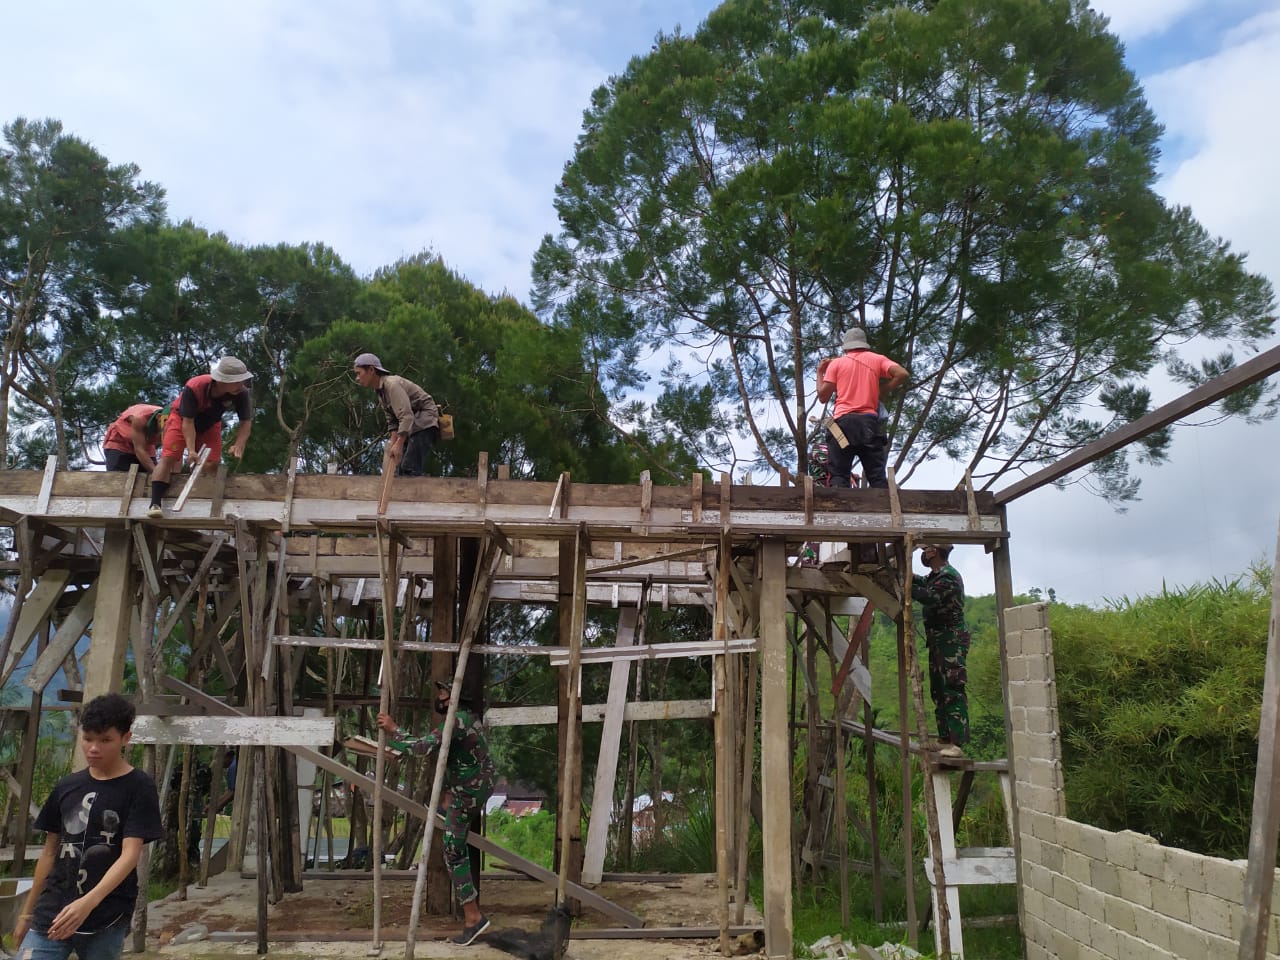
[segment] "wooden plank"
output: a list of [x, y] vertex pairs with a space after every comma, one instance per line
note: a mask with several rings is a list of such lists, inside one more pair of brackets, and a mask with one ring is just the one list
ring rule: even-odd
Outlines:
[[62, 621], [52, 639], [41, 653], [23, 681], [24, 685], [33, 690], [42, 692], [82, 637], [93, 617], [97, 595], [97, 582], [82, 593], [75, 606]]
[[220, 550], [227, 540], [227, 534], [219, 530], [214, 536], [213, 540], [187, 586], [157, 634], [154, 648], [157, 652], [180, 620], [188, 604], [206, 578]]
[[[759, 642], [757, 638], [735, 637], [721, 641], [694, 641], [639, 645], [625, 649], [594, 647], [582, 650], [579, 658], [581, 663], [614, 662], [621, 660], [648, 660], [750, 653], [756, 650]], [[555, 649], [549, 657], [552, 666], [564, 666], [570, 663], [573, 653]]]
[[[105, 530], [101, 570], [98, 580], [90, 647], [84, 658], [85, 688], [83, 694], [85, 703], [99, 695], [121, 690], [126, 653], [129, 647], [129, 627], [134, 595], [134, 584], [131, 535], [124, 528], [109, 528]], [[81, 752], [76, 750], [75, 769], [83, 769], [83, 758]]]
[[184, 508], [192, 490], [204, 467], [210, 455], [210, 448], [202, 446], [195, 465], [183, 488], [174, 504], [173, 513], [180, 513]]
[[[693, 719], [706, 719], [713, 715], [712, 704], [709, 699], [697, 700], [651, 701], [631, 702], [624, 705], [623, 722]], [[491, 707], [484, 713], [484, 723], [488, 726], [512, 726], [553, 724], [558, 722], [558, 708], [554, 705], [541, 706], [513, 707]], [[583, 704], [581, 720], [585, 723], [602, 722], [605, 718], [607, 704]]]
[[761, 745], [761, 787], [764, 831], [763, 844], [764, 909], [766, 952], [769, 957], [788, 957], [792, 956], [791, 861], [791, 775], [788, 746], [787, 675], [788, 633], [786, 619], [785, 585], [787, 553], [785, 539], [771, 536], [764, 541], [760, 607], [761, 649], [760, 653], [762, 718]]
[[23, 599], [2, 676], [6, 682], [18, 662], [22, 658], [41, 625], [49, 616], [61, 598], [71, 575], [69, 569], [48, 570], [39, 580], [34, 589]]
[[203, 746], [331, 746], [334, 740], [335, 722], [333, 717], [273, 717], [161, 716], [139, 715], [135, 721], [133, 741], [139, 743], [172, 744]]
[[691, 518], [694, 523], [702, 523], [703, 503], [703, 493], [704, 477], [701, 470], [693, 474], [691, 481]]
[[[612, 665], [594, 784], [593, 797], [582, 871], [583, 883], [593, 884], [601, 882], [606, 851], [609, 821], [613, 806], [613, 797], [630, 672], [630, 661], [616, 660]], [[639, 618], [639, 608], [626, 607], [620, 612], [615, 647], [620, 648], [635, 644]]]
[[161, 595], [161, 585], [150, 545], [147, 540], [143, 524], [130, 523], [129, 528], [133, 538], [136, 552], [145, 580], [153, 595]]
[[[981, 876], [993, 877], [987, 858], [977, 858], [966, 868], [959, 867], [952, 818], [952, 798], [949, 773], [930, 770], [926, 761], [925, 774], [932, 782], [932, 789], [926, 793], [926, 803], [933, 804], [933, 813], [928, 818], [930, 856], [924, 859], [925, 874], [931, 886], [932, 906], [937, 922], [933, 923], [936, 955], [940, 957], [949, 955], [957, 960], [963, 960], [964, 952], [958, 886], [962, 875], [967, 883], [982, 883], [997, 882], [992, 879], [972, 879]], [[1005, 864], [1016, 880], [1011, 850]], [[916, 709], [921, 706], [917, 695]]]
[[34, 513], [40, 515], [47, 513], [58, 463], [58, 456], [49, 454], [46, 461], [40, 488], [36, 501]]
[[130, 465], [120, 498], [119, 508], [117, 513], [118, 517], [126, 517], [135, 492], [137, 478], [139, 470], [139, 465], [135, 463]]
[[[947, 896], [956, 898], [954, 919], [959, 922], [958, 892], [956, 886], [971, 885], [1013, 884], [1017, 882], [1017, 874], [1011, 848], [1006, 856], [965, 856], [943, 859]], [[953, 929], [951, 955], [959, 960], [963, 955], [960, 929]], [[927, 858], [922, 861], [927, 878], [932, 885], [935, 881], [933, 861]]]
[[995, 493], [995, 504], [1002, 505], [1058, 479], [1217, 401], [1280, 371], [1280, 346], [1276, 346], [1186, 393], [1181, 397], [1130, 423], [1120, 427], [1049, 466]]
[[1242, 960], [1260, 960], [1266, 956], [1276, 857], [1277, 840], [1280, 835], [1280, 535], [1278, 535], [1273, 574], [1270, 616], [1259, 733], [1259, 745], [1244, 892], [1244, 916], [1238, 957]]

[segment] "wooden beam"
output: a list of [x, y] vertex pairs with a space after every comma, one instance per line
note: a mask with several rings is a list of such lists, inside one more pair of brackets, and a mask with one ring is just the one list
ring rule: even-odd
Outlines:
[[[630, 661], [616, 659], [612, 664], [610, 680], [594, 785], [594, 790], [582, 871], [583, 883], [593, 884], [601, 882], [606, 851], [609, 820], [613, 805], [613, 797], [630, 670]], [[633, 645], [636, 639], [639, 611], [636, 607], [624, 607], [620, 613], [614, 649]]]
[[61, 598], [70, 578], [70, 570], [61, 569], [47, 571], [27, 596], [23, 599], [3, 672], [0, 676], [0, 683], [7, 681], [14, 668], [25, 653], [41, 625], [50, 615]]
[[[129, 625], [134, 597], [134, 583], [132, 555], [133, 541], [130, 533], [121, 527], [106, 529], [104, 537], [103, 554], [93, 618], [90, 647], [84, 658], [85, 687], [84, 698], [85, 703], [101, 694], [120, 691], [129, 643]], [[83, 756], [76, 750], [75, 769], [83, 769]]]
[[75, 606], [62, 621], [52, 639], [41, 653], [23, 681], [26, 686], [33, 690], [42, 692], [80, 640], [92, 619], [97, 597], [97, 583], [81, 594]]
[[220, 531], [215, 534], [211, 543], [184, 592], [178, 600], [156, 636], [154, 650], [158, 651], [176, 626], [190, 601], [208, 574], [219, 552], [227, 539], [227, 535]]
[[767, 956], [772, 957], [792, 957], [791, 850], [791, 775], [788, 746], [787, 681], [787, 659], [788, 639], [785, 592], [787, 556], [785, 539], [771, 536], [763, 542], [760, 612], [761, 649], [760, 653], [762, 720], [761, 743], [761, 784], [764, 832], [763, 842], [764, 914]]
[[1276, 373], [1280, 368], [1280, 346], [1275, 346], [1138, 419], [1114, 430], [1077, 451], [995, 493], [995, 504], [1001, 505], [1029, 493], [1179, 420], [1217, 401]]
[[210, 455], [210, 448], [202, 446], [195, 465], [183, 488], [174, 504], [173, 513], [180, 513], [184, 508], [192, 490], [204, 467]]
[[1272, 592], [1259, 735], [1259, 745], [1243, 903], [1244, 918], [1238, 960], [1261, 960], [1266, 956], [1276, 857], [1277, 838], [1280, 834], [1280, 535], [1278, 538], [1273, 573]]
[[48, 510], [54, 479], [58, 464], [58, 456], [49, 454], [46, 461], [40, 488], [35, 506], [34, 513], [38, 515], [45, 514]]
[[138, 715], [133, 728], [133, 742], [142, 743], [206, 746], [308, 746], [329, 747], [334, 741], [335, 722], [333, 717], [232, 717], [206, 716], [180, 716], [162, 717], [151, 715]]

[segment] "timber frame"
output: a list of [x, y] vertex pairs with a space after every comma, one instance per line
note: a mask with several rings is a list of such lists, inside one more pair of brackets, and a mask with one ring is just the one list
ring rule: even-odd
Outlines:
[[[890, 742], [901, 752], [906, 802], [911, 803], [911, 763], [972, 778], [980, 763], [941, 764], [928, 741], [910, 611], [910, 560], [919, 542], [981, 545], [994, 558], [999, 610], [1012, 601], [1005, 512], [989, 492], [833, 489], [802, 483], [777, 487], [709, 482], [696, 474], [686, 486], [612, 485], [512, 480], [482, 455], [475, 478], [397, 478], [384, 513], [380, 477], [204, 474], [192, 479], [181, 510], [148, 520], [144, 478], [131, 473], [0, 471], [0, 521], [13, 529], [19, 590], [0, 652], [5, 682], [29, 646], [37, 650], [30, 707], [9, 712], [6, 729], [26, 732], [13, 786], [29, 795], [37, 718], [49, 683], [61, 668], [70, 702], [120, 688], [127, 661], [134, 663], [141, 706], [138, 736], [153, 772], [189, 767], [191, 745], [241, 746], [230, 867], [243, 870], [249, 815], [259, 820], [259, 950], [267, 949], [266, 905], [301, 887], [309, 805], [298, 800], [320, 770], [358, 785], [373, 797], [374, 887], [382, 882], [382, 815], [388, 805], [422, 821], [431, 807], [390, 790], [386, 755], [348, 765], [333, 750], [336, 715], [354, 707], [418, 709], [425, 680], [455, 680], [455, 690], [482, 685], [486, 657], [547, 655], [562, 675], [558, 704], [487, 712], [487, 723], [558, 723], [561, 750], [560, 876], [501, 853], [519, 871], [565, 887], [570, 902], [588, 903], [642, 937], [645, 921], [593, 892], [603, 873], [606, 824], [592, 819], [585, 838], [577, 835], [583, 782], [580, 723], [604, 723], [593, 809], [609, 809], [625, 721], [710, 717], [714, 722], [719, 940], [724, 951], [743, 922], [748, 875], [747, 838], [753, 805], [763, 832], [764, 931], [768, 956], [791, 956], [792, 862], [814, 872], [838, 865], [847, 913], [847, 861], [828, 862], [826, 826], [833, 823], [845, 848], [845, 748], [858, 740]], [[872, 606], [899, 624], [899, 707], [914, 695], [915, 731], [873, 730], [865, 641]], [[654, 704], [627, 701], [631, 662], [665, 656], [710, 657], [712, 683], [705, 699]], [[485, 643], [486, 612], [493, 603], [559, 607], [560, 640], [553, 648]], [[365, 695], [303, 702], [297, 691], [306, 649], [319, 647], [330, 664], [365, 662]], [[646, 610], [675, 605], [702, 606], [711, 612], [711, 635], [698, 642], [650, 643], [644, 633]], [[621, 609], [613, 645], [583, 646], [586, 606], [605, 605]], [[612, 664], [606, 704], [577, 703], [577, 671], [600, 660]], [[805, 730], [809, 758], [800, 829], [793, 838], [792, 762], [797, 729]], [[818, 653], [830, 657], [838, 715], [821, 718], [816, 687]], [[934, 877], [944, 877], [934, 778], [924, 776]], [[177, 625], [184, 625], [186, 677], [167, 676]], [[936, 895], [936, 934], [944, 944], [959, 917]], [[28, 822], [22, 802], [12, 852], [21, 870]], [[881, 875], [896, 870], [877, 856], [871, 866], [879, 908]], [[215, 699], [200, 689], [216, 674], [232, 694]], [[899, 868], [911, 892], [918, 868], [908, 855]], [[913, 897], [908, 895], [909, 937], [919, 936]], [[88, 652], [77, 659], [75, 642], [88, 630]], [[381, 943], [380, 914], [376, 908], [371, 941]], [[206, 845], [198, 876], [208, 878], [210, 856]], [[348, 635], [351, 623], [368, 625], [363, 636]], [[383, 618], [384, 597], [401, 615]]]

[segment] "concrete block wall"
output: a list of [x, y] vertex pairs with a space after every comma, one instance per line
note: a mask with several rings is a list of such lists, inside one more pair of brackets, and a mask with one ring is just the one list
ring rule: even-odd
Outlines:
[[[1236, 960], [1243, 919], [1244, 861], [1229, 861], [1159, 845], [1153, 838], [1129, 831], [1109, 833], [1066, 817], [1052, 642], [1046, 604], [1031, 604], [1006, 610], [1007, 702], [1013, 738], [1012, 770], [1016, 802], [1023, 930], [1027, 960], [1170, 960]], [[1267, 958], [1280, 960], [1280, 874], [1273, 895]]]

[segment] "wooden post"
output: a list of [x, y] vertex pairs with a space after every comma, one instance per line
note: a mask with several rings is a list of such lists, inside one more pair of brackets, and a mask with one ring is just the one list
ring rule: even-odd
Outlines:
[[[438, 642], [457, 642], [457, 614], [459, 599], [458, 538], [450, 536], [439, 536], [434, 539], [432, 569], [433, 597], [431, 611], [431, 639]], [[452, 887], [446, 870], [428, 870], [425, 900], [427, 914], [440, 915], [448, 914]], [[448, 653], [433, 653], [431, 657], [431, 681], [450, 682], [453, 670], [453, 656]], [[441, 864], [443, 856], [443, 838], [440, 831], [434, 831], [432, 838], [432, 848], [429, 853], [429, 863]], [[471, 565], [474, 575], [474, 561]]]
[[[609, 814], [612, 810], [613, 795], [616, 779], [624, 712], [631, 662], [627, 660], [615, 660], [611, 665], [611, 674], [597, 766], [582, 876], [585, 883], [592, 884], [601, 882], [608, 836]], [[625, 648], [635, 643], [639, 618], [639, 608], [625, 607], [620, 612], [615, 644], [616, 648]]]
[[[1015, 757], [1012, 734], [1012, 723], [1008, 708], [1009, 700], [1006, 611], [1014, 602], [1009, 542], [1005, 540], [996, 545], [993, 556], [993, 570], [998, 632], [998, 646], [1007, 758]], [[1020, 929], [1027, 930], [1026, 926], [1019, 823], [1015, 777], [1009, 775], [1006, 793], [1006, 817], [1010, 827], [1017, 883], [1017, 904]], [[1006, 508], [999, 507], [1001, 529], [1007, 529]]]
[[897, 645], [899, 725], [902, 817], [902, 840], [904, 851], [904, 870], [903, 877], [906, 901], [908, 942], [913, 949], [918, 948], [919, 928], [915, 899], [915, 881], [912, 827], [913, 819], [913, 802], [909, 727], [908, 666], [906, 645], [913, 640], [907, 632], [910, 619], [911, 553], [898, 546], [898, 569], [903, 571], [903, 608], [897, 623]]
[[756, 682], [758, 653], [753, 653], [748, 656], [746, 671], [746, 705], [742, 719], [742, 774], [741, 787], [738, 797], [738, 825], [734, 923], [740, 925], [744, 922], [746, 902], [749, 896], [748, 883], [749, 874], [748, 847], [750, 832], [750, 804], [754, 771], [757, 688]]
[[[581, 646], [586, 614], [586, 565], [589, 548], [585, 528], [581, 525], [570, 552], [567, 541], [561, 540], [561, 590], [563, 594], [565, 573], [571, 574], [568, 611], [562, 602], [560, 609], [562, 638], [568, 640], [569, 660], [561, 685], [563, 707], [561, 720], [563, 757], [560, 767], [560, 813], [557, 905], [567, 905], [574, 914], [580, 909], [580, 902], [565, 900], [568, 881], [579, 882], [581, 877], [581, 765], [582, 759], [580, 697]], [[566, 570], [565, 558], [572, 562]], [[567, 638], [564, 631], [567, 612]]]
[[762, 770], [764, 913], [766, 952], [769, 957], [788, 957], [792, 956], [790, 758], [788, 752], [788, 727], [786, 693], [787, 650], [786, 603], [786, 541], [780, 537], [768, 537], [764, 539], [760, 606], [762, 733]]
[[[384, 527], [384, 522], [378, 521], [375, 532], [382, 576], [381, 596], [383, 617], [382, 646], [379, 681], [379, 713], [390, 713], [394, 702], [393, 683], [395, 660], [393, 637], [398, 581], [398, 543]], [[373, 894], [372, 943], [368, 952], [373, 955], [381, 952], [383, 845], [383, 794], [386, 765], [387, 732], [379, 726], [377, 739], [378, 749], [375, 760], [372, 851]]]
[[[129, 647], [129, 623], [135, 591], [132, 556], [133, 538], [127, 529], [120, 527], [105, 530], [97, 597], [95, 603], [90, 646], [85, 656], [85, 686], [83, 697], [85, 703], [101, 694], [120, 691], [126, 654]], [[78, 770], [84, 767], [83, 756], [77, 750], [72, 768]]]
[[[719, 944], [722, 955], [729, 956], [731, 952], [729, 932], [729, 851], [728, 820], [731, 814], [728, 792], [730, 756], [727, 743], [727, 726], [731, 721], [727, 715], [726, 668], [724, 655], [713, 656], [713, 697], [715, 704], [713, 724], [714, 733], [715, 817], [717, 895], [717, 915], [719, 926]], [[717, 632], [723, 630], [724, 611], [716, 609]], [[727, 558], [722, 557], [722, 566]]]
[[1272, 593], [1259, 734], [1259, 745], [1244, 896], [1244, 918], [1238, 960], [1261, 960], [1266, 956], [1276, 856], [1277, 837], [1280, 832], [1280, 729], [1280, 536], [1278, 536], [1276, 559], [1273, 568]]

